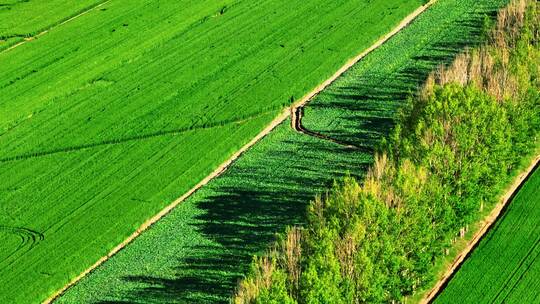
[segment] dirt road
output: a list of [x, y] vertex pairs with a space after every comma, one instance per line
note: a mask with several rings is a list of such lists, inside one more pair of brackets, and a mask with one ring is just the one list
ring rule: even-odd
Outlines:
[[520, 189], [527, 177], [531, 175], [540, 162], [540, 155], [537, 155], [533, 160], [527, 169], [518, 176], [510, 187], [505, 193], [499, 202], [491, 212], [481, 223], [481, 227], [474, 235], [465, 248], [457, 255], [452, 264], [445, 272], [443, 276], [439, 279], [435, 285], [424, 297], [420, 302], [421, 304], [431, 303], [444, 288], [454, 274], [484, 236], [490, 229], [511, 201], [514, 196]]
[[[62, 288], [56, 292], [42, 303], [51, 303], [64, 292], [88, 274], [117, 253], [125, 247], [152, 225], [169, 213], [182, 202], [213, 179], [219, 176], [244, 153], [248, 150], [288, 118], [291, 114], [301, 109], [314, 97], [336, 80], [340, 76], [355, 64], [369, 54], [382, 45], [392, 37], [398, 33], [438, 0], [432, 0], [417, 9], [409, 15], [391, 31], [379, 39], [371, 46], [360, 54], [350, 60], [343, 66], [331, 77], [307, 94], [288, 108], [284, 109], [280, 115], [273, 120], [270, 124], [248, 143], [241, 148], [228, 159], [218, 167], [209, 175], [201, 181], [186, 193], [167, 206], [167, 207], [144, 223], [130, 236], [111, 250], [107, 255], [101, 258]], [[301, 126], [301, 118], [297, 115], [293, 114], [290, 120], [299, 122], [299, 126]]]

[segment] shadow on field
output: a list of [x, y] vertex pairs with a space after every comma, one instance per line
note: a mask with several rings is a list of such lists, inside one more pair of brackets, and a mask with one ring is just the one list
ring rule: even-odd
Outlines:
[[[248, 271], [253, 255], [263, 252], [276, 237], [276, 233], [283, 232], [286, 226], [304, 224], [307, 204], [315, 195], [328, 189], [334, 179], [342, 178], [348, 172], [363, 173], [371, 162], [371, 157], [333, 143], [313, 138], [294, 132], [289, 126], [287, 121], [279, 127], [282, 136], [270, 136], [261, 143], [262, 147], [250, 151], [248, 160], [241, 159], [217, 180], [208, 185], [211, 194], [199, 196], [196, 200], [197, 208], [204, 211], [191, 225], [206, 238], [212, 240], [211, 244], [192, 244], [188, 250], [191, 254], [178, 260], [173, 272], [177, 275], [173, 278], [164, 278], [157, 276], [130, 276], [122, 278], [127, 282], [142, 287], [122, 296], [120, 303], [199, 303], [203, 302], [220, 303], [227, 303], [242, 276]], [[116, 303], [113, 301], [103, 301], [97, 303]]]
[[[286, 122], [237, 162], [222, 176], [208, 184], [209, 195], [196, 195], [197, 207], [204, 212], [191, 225], [206, 238], [212, 240], [211, 244], [191, 244], [190, 256], [179, 258], [172, 278], [156, 275], [123, 277], [124, 281], [141, 287], [121, 296], [121, 301], [103, 301], [97, 303], [227, 303], [242, 276], [247, 272], [253, 255], [262, 252], [275, 237], [276, 233], [283, 232], [286, 226], [304, 223], [307, 203], [318, 193], [325, 191], [334, 179], [343, 177], [346, 171], [362, 175], [371, 163], [372, 156], [350, 150], [330, 142], [295, 133]], [[345, 120], [345, 131], [322, 132], [341, 141], [369, 147], [376, 146], [380, 139], [391, 131], [397, 112], [406, 99], [425, 79], [430, 71], [443, 62], [448, 62], [466, 46], [475, 44], [480, 33], [478, 29], [484, 18], [484, 13], [464, 16], [461, 23], [452, 25], [452, 35], [441, 34], [439, 38], [425, 46], [407, 64], [391, 75], [379, 75], [374, 73], [356, 78], [346, 87], [331, 90], [331, 102], [309, 104], [315, 112], [322, 108], [346, 110], [347, 115], [339, 118]]]
[[320, 129], [316, 126], [305, 126], [316, 132], [326, 135], [339, 141], [355, 145], [372, 147], [378, 143], [380, 138], [390, 133], [395, 123], [396, 114], [409, 97], [423, 84], [429, 74], [440, 65], [449, 63], [467, 47], [474, 47], [480, 43], [482, 35], [482, 27], [485, 16], [496, 16], [496, 8], [483, 5], [479, 12], [471, 13], [461, 16], [461, 20], [441, 29], [437, 34], [429, 37], [429, 41], [424, 45], [413, 45], [418, 50], [408, 57], [400, 51], [401, 45], [393, 44], [390, 48], [390, 53], [405, 56], [394, 61], [399, 67], [389, 74], [384, 67], [387, 63], [383, 58], [375, 64], [370, 72], [355, 76], [354, 70], [345, 75], [348, 81], [344, 86], [338, 84], [326, 91], [324, 101], [316, 99], [308, 105], [311, 109], [312, 119], [316, 120], [317, 115], [325, 115], [330, 111], [338, 111], [340, 116], [335, 118], [331, 125], [340, 125], [336, 128], [324, 127], [329, 129]]

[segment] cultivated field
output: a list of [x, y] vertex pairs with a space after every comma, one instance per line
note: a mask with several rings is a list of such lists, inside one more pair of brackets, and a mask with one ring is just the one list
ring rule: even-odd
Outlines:
[[[303, 222], [307, 202], [346, 172], [361, 174], [372, 161], [371, 153], [347, 148], [329, 141], [295, 132], [286, 121], [237, 161], [230, 169], [187, 200], [122, 251], [82, 280], [59, 299], [57, 303], [100, 302], [165, 302], [169, 303], [216, 302], [227, 302], [238, 281], [248, 268], [252, 255], [265, 249], [275, 235], [287, 226]], [[322, 125], [326, 108], [341, 109], [335, 121], [342, 126], [340, 134], [320, 130], [329, 135], [352, 141], [359, 146], [374, 147], [389, 130], [394, 121], [396, 112], [404, 102], [411, 88], [416, 88], [439, 63], [450, 60], [468, 43], [474, 42], [484, 15], [491, 13], [507, 1], [475, 0], [441, 0], [387, 43], [372, 53], [319, 95], [306, 109], [305, 123], [312, 123], [312, 115], [318, 115]]]
[[[142, 223], [189, 189], [264, 128], [283, 108], [331, 75], [348, 59], [359, 53], [420, 5], [423, 1], [295, 1], [271, 0], [258, 2], [223, 0], [190, 1], [112, 0], [66, 23], [61, 22], [100, 2], [83, 0], [66, 12], [57, 2], [13, 2], [11, 9], [2, 8], [0, 17], [19, 26], [2, 29], [2, 35], [32, 36], [56, 24], [61, 24], [33, 40], [0, 53], [0, 243], [0, 301], [13, 303], [43, 300], [117, 245]], [[48, 11], [38, 21], [19, 22], [33, 11]], [[197, 213], [188, 211], [189, 218]]]
[[465, 261], [448, 285], [433, 302], [438, 303], [538, 303], [540, 298], [540, 178], [540, 170], [536, 169], [514, 198], [503, 215]]
[[0, 51], [9, 47], [28, 38], [34, 37], [44, 31], [48, 30], [57, 25], [79, 14], [99, 5], [108, 0], [81, 0], [77, 1], [53, 0], [44, 1], [34, 0], [4, 0], [0, 5], [0, 20], [2, 20], [0, 28]]
[[[368, 56], [361, 65], [347, 72], [340, 81], [339, 88], [326, 91], [316, 97], [310, 107], [306, 107], [303, 123], [306, 128], [344, 142], [373, 148], [372, 139], [377, 139], [379, 133], [373, 133], [374, 126], [385, 134], [391, 129], [392, 122], [385, 113], [389, 113], [393, 118], [400, 103], [423, 83], [427, 74], [434, 70], [438, 65], [451, 62], [454, 55], [462, 51], [465, 46], [477, 44], [481, 26], [478, 20], [480, 15], [491, 13], [497, 8], [507, 3], [507, 0], [483, 1], [468, 1], [444, 0], [439, 3], [427, 14], [423, 14], [408, 35], [398, 35], [392, 39], [394, 44], [384, 44], [376, 55]], [[362, 99], [369, 99], [377, 102], [367, 103]], [[397, 44], [401, 47], [391, 47]]]

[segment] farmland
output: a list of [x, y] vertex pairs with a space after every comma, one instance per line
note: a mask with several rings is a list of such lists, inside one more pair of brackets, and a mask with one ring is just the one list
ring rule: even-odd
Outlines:
[[[306, 204], [315, 194], [323, 192], [333, 181], [348, 172], [360, 178], [372, 160], [372, 153], [360, 152], [326, 141], [295, 132], [286, 121], [237, 161], [230, 169], [187, 200], [122, 251], [94, 271], [60, 298], [57, 303], [98, 302], [180, 302], [227, 302], [239, 279], [247, 271], [252, 254], [261, 252], [285, 226], [304, 222]], [[442, 62], [448, 62], [468, 43], [474, 43], [484, 15], [491, 13], [507, 1], [439, 0], [441, 1], [383, 46], [372, 53], [324, 91], [307, 107], [304, 122], [311, 127], [315, 124], [311, 115], [318, 115], [321, 125], [325, 124], [326, 109], [331, 107], [341, 131], [333, 133], [322, 128], [316, 129], [331, 136], [339, 136], [360, 146], [373, 147], [388, 133], [395, 120], [395, 114], [404, 103], [410, 90], [422, 83], [429, 72]]]
[[0, 3], [0, 19], [2, 22], [0, 29], [0, 51], [22, 41], [26, 38], [34, 37], [40, 33], [49, 29], [83, 12], [102, 4], [105, 0], [91, 0], [73, 1], [51, 0], [36, 5], [36, 1], [7, 0]]
[[[263, 129], [283, 108], [331, 75], [349, 58], [359, 53], [420, 5], [422, 1], [301, 1], [163, 1], [118, 1], [111, 1], [28, 42], [0, 53], [0, 225], [0, 301], [13, 303], [43, 300], [112, 249], [146, 220], [184, 193]], [[34, 35], [99, 2], [82, 0], [66, 11], [56, 2], [12, 2], [12, 9], [0, 9], [1, 19], [17, 25], [2, 29], [2, 35], [16, 39]], [[333, 177], [366, 163], [367, 156], [333, 152], [341, 149], [287, 138], [288, 131], [278, 131], [273, 137], [289, 143], [281, 148], [312, 153], [320, 161], [322, 153], [338, 153], [328, 159], [335, 173], [318, 180], [319, 172], [313, 171], [314, 184], [327, 185]], [[184, 220], [179, 228], [191, 225], [199, 216], [211, 214], [202, 224], [226, 221], [235, 206], [225, 205], [218, 215], [187, 204], [178, 211]], [[243, 260], [283, 225], [284, 221], [265, 231], [267, 236], [241, 254]], [[40, 19], [22, 23], [23, 13], [36, 11], [48, 11]], [[191, 233], [181, 230], [182, 241], [195, 241], [202, 227]], [[304, 189], [309, 195], [322, 189], [298, 182], [294, 189]], [[237, 242], [237, 232], [256, 228], [233, 226], [230, 238]], [[254, 188], [252, 195], [256, 201], [265, 197]], [[236, 278], [241, 270], [230, 268]], [[266, 161], [259, 159], [256, 165], [261, 167]], [[292, 160], [288, 169], [299, 166]], [[284, 165], [275, 163], [272, 172]], [[254, 172], [242, 171], [244, 178]], [[215, 233], [219, 227], [207, 228]], [[219, 245], [215, 253], [224, 251]], [[289, 221], [297, 221], [293, 214]]]
[[540, 276], [540, 261], [538, 257], [540, 253], [540, 170], [536, 169], [513, 199], [508, 208], [502, 216], [465, 261], [447, 286], [433, 303], [537, 303], [540, 298], [539, 280]]
[[[365, 179], [346, 178], [336, 183], [327, 194], [314, 200], [307, 210], [307, 224], [286, 230], [264, 255], [255, 259], [248, 275], [242, 280], [234, 297], [234, 303], [401, 303], [429, 284], [436, 271], [436, 265], [455, 245], [458, 235], [462, 237], [484, 209], [496, 202], [502, 188], [520, 170], [523, 159], [536, 151], [540, 127], [538, 52], [540, 11], [536, 0], [514, 0], [490, 18], [485, 18], [480, 32], [485, 43], [462, 52], [446, 67], [438, 67], [426, 80], [418, 93], [411, 96], [392, 134], [381, 147]], [[456, 45], [446, 42], [434, 48], [441, 50]], [[327, 135], [310, 131], [305, 133], [329, 140]], [[468, 18], [454, 22], [475, 26]]]
[[[394, 43], [381, 46], [377, 53], [365, 58], [362, 64], [351, 70], [341, 79], [336, 89], [326, 91], [318, 95], [313, 103], [305, 109], [304, 125], [308, 129], [346, 143], [354, 144], [365, 147], [373, 147], [380, 133], [388, 133], [392, 126], [391, 117], [395, 117], [396, 112], [400, 109], [399, 105], [411, 92], [415, 92], [426, 76], [440, 64], [448, 64], [466, 46], [478, 43], [480, 25], [477, 16], [488, 14], [508, 1], [503, 0], [478, 2], [446, 0], [435, 6], [430, 13], [423, 15], [414, 27], [419, 30], [407, 35], [398, 35], [392, 39]], [[378, 126], [379, 132], [373, 133], [373, 126]], [[430, 27], [436, 23], [435, 29]], [[399, 49], [393, 46], [400, 45]]]

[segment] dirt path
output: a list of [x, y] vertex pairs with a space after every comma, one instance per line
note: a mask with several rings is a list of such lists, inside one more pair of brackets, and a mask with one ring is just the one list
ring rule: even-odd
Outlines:
[[291, 127], [296, 131], [303, 134], [314, 137], [324, 140], [330, 141], [346, 148], [361, 151], [368, 153], [373, 153], [374, 149], [367, 147], [362, 147], [343, 142], [335, 139], [323, 134], [306, 129], [302, 124], [302, 119], [304, 116], [304, 107], [299, 107], [295, 109], [292, 109], [291, 117]]
[[[379, 47], [404, 28], [438, 0], [432, 0], [420, 7], [410, 14], [390, 32], [378, 40], [371, 46], [360, 54], [350, 60], [331, 77], [303, 97], [288, 108], [284, 109], [281, 114], [274, 119], [270, 124], [255, 137], [241, 148], [217, 168], [209, 175], [197, 184], [186, 193], [177, 199], [157, 214], [145, 222], [132, 234], [126, 239], [115, 247], [105, 256], [100, 259], [43, 302], [47, 304], [52, 302], [68, 289], [125, 247], [152, 225], [169, 213], [177, 206], [209, 182], [223, 173], [243, 154], [254, 145], [267, 135], [274, 129], [292, 115], [293, 128], [299, 132], [308, 135], [314, 135], [304, 130], [301, 126], [301, 120], [302, 116], [295, 114], [299, 111], [314, 97], [336, 80], [340, 76], [355, 64], [367, 55]], [[300, 128], [295, 129], [295, 124]], [[105, 4], [109, 0], [101, 4]]]
[[1, 51], [0, 50], [0, 54], [6, 53], [7, 52], [20, 46], [36, 39], [46, 34], [53, 29], [63, 25], [76, 19], [106, 4], [112, 0], [106, 0], [92, 6], [81, 12], [71, 17], [69, 17], [65, 20], [44, 30], [33, 36], [32, 37], [24, 38], [24, 40], [13, 45]]
[[314, 90], [292, 105], [290, 109], [291, 115], [291, 127], [298, 132], [306, 135], [328, 140], [349, 148], [362, 150], [366, 150], [366, 148], [344, 143], [325, 135], [305, 129], [302, 124], [302, 119], [304, 115], [304, 107], [318, 94], [331, 84], [345, 72], [358, 62], [382, 45], [408, 25], [418, 17], [422, 13], [436, 2], [438, 0], [430, 0], [429, 2], [420, 7], [401, 21], [401, 23], [391, 31], [382, 37], [366, 50], [350, 60], [331, 77], [321, 84]]
[[481, 223], [481, 227], [474, 235], [467, 245], [458, 255], [454, 260], [452, 264], [446, 271], [443, 276], [439, 279], [435, 285], [423, 298], [420, 303], [424, 304], [431, 303], [436, 298], [453, 276], [465, 260], [472, 252], [479, 242], [490, 229], [505, 209], [505, 208], [512, 200], [515, 194], [519, 191], [526, 180], [533, 172], [540, 162], [540, 155], [537, 155], [532, 161], [528, 168], [517, 177], [514, 182], [501, 198], [501, 200], [490, 213]]

